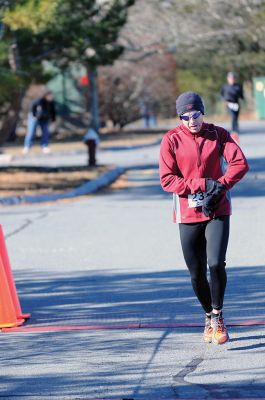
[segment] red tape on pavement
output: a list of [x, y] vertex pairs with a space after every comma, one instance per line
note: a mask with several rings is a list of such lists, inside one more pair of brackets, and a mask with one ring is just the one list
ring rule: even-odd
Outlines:
[[[0, 330], [4, 333], [12, 333], [16, 332], [21, 333], [47, 332], [72, 331], [100, 330], [116, 330], [137, 329], [172, 328], [189, 328], [202, 327], [205, 325], [201, 323], [131, 323], [133, 324], [107, 325], [87, 325], [51, 326], [22, 327], [10, 328], [3, 328]], [[254, 320], [254, 321], [235, 322], [227, 323], [227, 326], [265, 326], [265, 321]]]

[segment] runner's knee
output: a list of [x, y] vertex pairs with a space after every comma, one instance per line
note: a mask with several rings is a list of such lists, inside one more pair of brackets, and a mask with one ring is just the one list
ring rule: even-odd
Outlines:
[[211, 259], [213, 260], [209, 260], [208, 262], [211, 274], [212, 273], [220, 273], [220, 271], [224, 271], [225, 269], [226, 264], [225, 261], [216, 259]]
[[193, 268], [189, 268], [190, 275], [192, 283], [197, 285], [197, 284], [206, 279], [206, 271], [207, 270], [203, 271], [200, 265], [195, 265], [197, 266], [193, 266]]

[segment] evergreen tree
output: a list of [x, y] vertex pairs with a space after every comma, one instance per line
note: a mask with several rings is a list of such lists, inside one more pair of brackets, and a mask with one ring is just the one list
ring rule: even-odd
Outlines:
[[[134, 4], [135, 0], [50, 0], [47, 4], [47, 0], [25, 0], [5, 13], [4, 21], [15, 31], [19, 30], [17, 37], [18, 46], [21, 51], [21, 63], [26, 70], [27, 65], [37, 64], [45, 58], [51, 60], [64, 70], [74, 61], [85, 66], [89, 77], [90, 87], [91, 113], [92, 118], [91, 125], [97, 132], [99, 128], [97, 85], [96, 79], [98, 66], [111, 64], [122, 54], [123, 48], [118, 42], [119, 33], [127, 18], [128, 7]], [[27, 15], [30, 20], [30, 10], [34, 7], [34, 18], [27, 24]], [[41, 10], [46, 10], [41, 17]], [[23, 19], [21, 13], [23, 9]]]
[[61, 44], [52, 57], [59, 65], [63, 66], [72, 61], [78, 62], [85, 66], [88, 76], [90, 84], [91, 119], [91, 127], [97, 131], [99, 128], [98, 96], [97, 83], [97, 67], [104, 65], [111, 64], [123, 53], [123, 48], [117, 41], [121, 29], [126, 22], [128, 7], [134, 4], [134, 0], [63, 0], [57, 9], [57, 13], [48, 35], [50, 42], [54, 42], [54, 38], [57, 43]]
[[22, 100], [27, 86], [33, 77], [44, 78], [40, 63], [35, 63], [29, 62], [27, 49], [32, 46], [33, 33], [38, 32], [45, 27], [50, 18], [52, 13], [52, 9], [50, 0], [42, 0], [39, 2], [32, 0], [0, 0], [0, 82], [1, 80], [0, 107], [1, 118], [0, 125], [0, 145], [2, 145], [10, 136], [14, 134], [18, 120]]

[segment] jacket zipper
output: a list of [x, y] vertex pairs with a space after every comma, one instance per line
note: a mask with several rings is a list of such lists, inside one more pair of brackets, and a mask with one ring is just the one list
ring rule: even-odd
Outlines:
[[196, 139], [196, 137], [194, 134], [194, 139], [196, 144], [197, 152], [197, 166], [200, 167], [201, 165], [201, 156], [200, 151], [199, 144]]

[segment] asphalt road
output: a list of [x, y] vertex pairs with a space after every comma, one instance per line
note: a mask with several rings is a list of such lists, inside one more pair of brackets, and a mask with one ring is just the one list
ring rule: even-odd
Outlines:
[[[106, 152], [100, 154], [100, 162], [114, 162], [131, 168], [117, 184], [93, 196], [72, 202], [1, 208], [0, 214], [19, 294], [24, 311], [33, 313], [27, 327], [44, 328], [38, 332], [1, 333], [1, 365], [0, 398], [101, 399], [200, 399], [265, 398], [265, 325], [241, 326], [230, 326], [230, 342], [222, 346], [206, 345], [201, 340], [202, 327], [172, 328], [171, 323], [203, 323], [203, 314], [192, 292], [188, 275], [181, 252], [178, 236], [178, 227], [171, 222], [172, 208], [171, 196], [161, 191], [157, 171], [158, 146], [140, 149]], [[251, 167], [249, 174], [233, 191], [233, 212], [230, 241], [227, 257], [228, 283], [225, 305], [225, 316], [228, 323], [264, 321], [265, 248], [264, 244], [265, 226], [264, 208], [265, 200], [265, 124], [250, 123], [243, 126], [241, 141]], [[57, 331], [58, 326], [111, 325], [148, 324], [149, 328]], [[71, 155], [71, 162], [81, 162], [80, 155]], [[154, 323], [163, 323], [164, 328], [151, 328]], [[53, 164], [60, 162], [51, 157]]]

